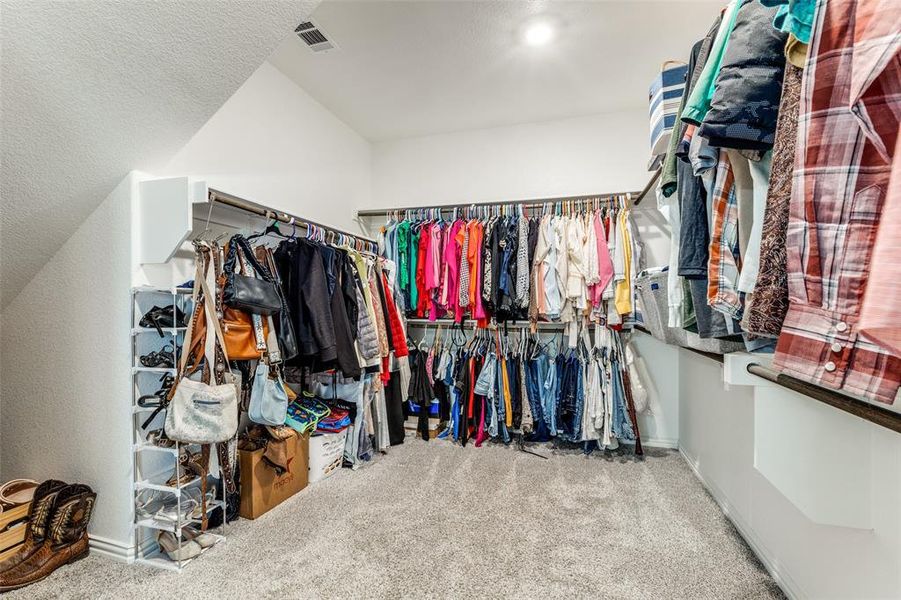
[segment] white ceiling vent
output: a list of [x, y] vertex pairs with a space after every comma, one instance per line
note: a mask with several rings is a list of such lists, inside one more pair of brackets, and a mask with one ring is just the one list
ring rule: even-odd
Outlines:
[[337, 47], [326, 35], [319, 26], [310, 21], [306, 21], [297, 26], [295, 32], [301, 39], [312, 51], [317, 53], [326, 52], [337, 49]]

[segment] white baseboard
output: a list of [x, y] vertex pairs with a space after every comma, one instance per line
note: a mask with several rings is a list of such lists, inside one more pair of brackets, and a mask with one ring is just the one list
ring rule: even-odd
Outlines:
[[780, 570], [778, 564], [778, 559], [762, 542], [756, 535], [753, 529], [741, 516], [729, 501], [724, 493], [714, 484], [706, 479], [701, 473], [696, 462], [687, 455], [680, 447], [679, 452], [696, 477], [708, 491], [717, 503], [726, 517], [731, 522], [772, 577], [786, 595], [793, 599], [800, 599], [808, 597], [794, 579], [787, 573]]
[[642, 446], [672, 449], [679, 450], [679, 439], [657, 438], [650, 438], [646, 439], [642, 438]]
[[[124, 544], [118, 541], [103, 537], [90, 535], [89, 538], [89, 545], [91, 552], [119, 562], [123, 562], [129, 564], [133, 563], [135, 558], [135, 549], [133, 545]], [[153, 538], [148, 537], [141, 543], [141, 555], [145, 555], [153, 553], [157, 549], [157, 545]]]
[[132, 563], [134, 559], [134, 547], [129, 544], [123, 544], [121, 541], [113, 540], [101, 536], [89, 535], [89, 544], [91, 552], [110, 558], [119, 562]]

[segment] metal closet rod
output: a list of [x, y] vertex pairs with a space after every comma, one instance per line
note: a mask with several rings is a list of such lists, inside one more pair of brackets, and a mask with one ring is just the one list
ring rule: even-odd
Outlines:
[[868, 421], [901, 434], [901, 414], [880, 407], [801, 380], [775, 371], [756, 363], [747, 364], [748, 372], [796, 392]]
[[344, 235], [373, 245], [377, 245], [376, 241], [370, 238], [334, 227], [299, 217], [280, 211], [275, 210], [260, 204], [211, 188], [208, 192], [209, 202], [224, 204], [238, 209], [289, 224], [293, 218], [295, 224], [302, 226], [313, 226], [327, 231]]
[[585, 201], [621, 195], [632, 195], [632, 205], [637, 206], [652, 188], [662, 170], [657, 169], [643, 189], [639, 191], [583, 195], [551, 198], [529, 199], [449, 205], [441, 205], [372, 209], [364, 209], [357, 212], [358, 217], [365, 217], [384, 216], [397, 211], [401, 212], [407, 210], [431, 210], [438, 209], [449, 211], [455, 208], [464, 208], [473, 206], [477, 208], [499, 206], [521, 205], [525, 208], [541, 208], [544, 204], [551, 203], [577, 201]]
[[[410, 318], [405, 321], [410, 327], [434, 327], [441, 326], [450, 328], [458, 324], [451, 319], [441, 318], [433, 321], [425, 318]], [[504, 329], [505, 326], [510, 329], [516, 329], [529, 328], [531, 325], [528, 320], [509, 320], [505, 322], [500, 322], [496, 324], [499, 330]], [[548, 329], [561, 330], [565, 327], [566, 323], [558, 322], [538, 321], [537, 325], [539, 329]], [[479, 322], [473, 319], [464, 319], [461, 324], [465, 327], [471, 327]]]

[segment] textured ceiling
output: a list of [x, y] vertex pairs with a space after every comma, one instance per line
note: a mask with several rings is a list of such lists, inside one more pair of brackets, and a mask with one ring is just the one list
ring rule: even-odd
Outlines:
[[317, 4], [319, 0], [254, 0], [84, 1], [2, 0], [2, 176], [0, 214], [0, 283], [0, 304], [6, 306], [124, 176], [132, 169], [149, 170], [163, 164], [198, 130]]
[[[330, 53], [314, 54], [295, 37], [285, 40], [270, 61], [357, 131], [373, 141], [572, 117], [647, 106], [647, 87], [665, 59], [686, 60], [692, 44], [706, 32], [724, 1], [637, 0], [580, 2], [549, 1], [425, 2], [366, 1], [323, 2], [311, 16], [340, 48]], [[536, 19], [545, 19], [556, 25], [557, 40], [541, 48], [526, 47], [521, 41], [524, 26]]]

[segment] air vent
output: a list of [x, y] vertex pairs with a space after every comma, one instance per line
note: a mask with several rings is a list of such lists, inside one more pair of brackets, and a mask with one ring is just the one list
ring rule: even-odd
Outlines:
[[330, 51], [337, 48], [335, 44], [330, 40], [320, 27], [310, 21], [302, 23], [296, 27], [295, 32], [301, 39], [312, 51], [317, 53]]

